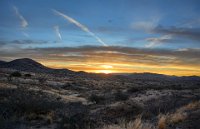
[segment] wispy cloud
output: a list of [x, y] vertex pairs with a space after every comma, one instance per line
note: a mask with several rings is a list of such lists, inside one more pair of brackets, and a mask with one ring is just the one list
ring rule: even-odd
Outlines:
[[186, 40], [192, 40], [192, 43], [196, 43], [198, 46], [200, 39], [200, 26], [199, 28], [200, 19], [196, 19], [192, 21], [173, 26], [164, 26], [159, 24], [159, 19], [155, 19], [155, 20], [135, 22], [131, 24], [131, 27], [136, 30], [140, 30], [145, 32], [153, 34], [157, 34], [161, 35], [160, 37], [152, 38], [148, 38], [145, 40], [149, 42], [150, 43], [144, 46], [150, 48], [163, 44], [164, 43], [172, 43], [170, 42], [177, 43], [183, 43], [185, 39]]
[[71, 23], [75, 24], [75, 25], [85, 32], [86, 32], [96, 39], [96, 40], [104, 46], [108, 46], [102, 39], [97, 36], [92, 32], [87, 28], [89, 27], [87, 27], [76, 20], [58, 11], [53, 9], [53, 12], [58, 15], [64, 18]]
[[190, 19], [186, 21], [184, 21], [184, 22], [179, 24], [179, 26], [187, 28], [197, 28], [197, 26], [200, 26], [200, 17], [197, 18], [191, 19]]
[[169, 34], [174, 36], [183, 38], [187, 38], [191, 40], [198, 41], [199, 43], [200, 39], [200, 28], [186, 28], [174, 27], [176, 26], [169, 27], [157, 26], [156, 29], [155, 27], [153, 31], [156, 33], [165, 34], [169, 35], [167, 34]]
[[28, 33], [24, 32], [22, 32], [23, 35], [28, 38], [30, 37]]
[[146, 45], [145, 46], [145, 47], [150, 48], [152, 48], [162, 44], [166, 42], [172, 41], [172, 35], [163, 35], [163, 36], [156, 38], [147, 38], [146, 41], [150, 42]]
[[55, 27], [54, 25], [54, 29], [56, 34], [60, 41], [61, 39], [62, 41], [62, 38], [59, 28], [60, 27], [56, 25]]
[[28, 26], [28, 22], [27, 21], [20, 13], [17, 7], [15, 6], [13, 6], [13, 8], [17, 17], [19, 18], [21, 22], [21, 26], [22, 28], [26, 28]]
[[156, 17], [152, 18], [150, 20], [142, 21], [135, 22], [131, 24], [131, 28], [138, 30], [143, 30], [147, 32], [151, 32], [155, 27], [157, 27], [158, 24], [160, 20], [160, 17]]

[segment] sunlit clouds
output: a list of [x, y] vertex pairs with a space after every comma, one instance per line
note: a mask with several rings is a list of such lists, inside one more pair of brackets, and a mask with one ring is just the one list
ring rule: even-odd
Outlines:
[[18, 58], [31, 58], [50, 67], [57, 68], [64, 68], [76, 71], [82, 71], [100, 73], [119, 73], [148, 72], [172, 75], [200, 75], [200, 18], [199, 14], [200, 10], [200, 1], [196, 0], [166, 1], [154, 0], [153, 1], [147, 0], [143, 1], [131, 0], [101, 0], [87, 1], [59, 0], [59, 2], [51, 1], [34, 0], [12, 1], [2, 0], [0, 6], [0, 60], [9, 61]]
[[102, 65], [100, 66], [106, 69], [112, 69], [114, 67], [110, 65]]
[[[6, 58], [27, 57], [35, 59], [50, 67], [59, 68], [67, 68], [76, 71], [82, 71], [93, 72], [100, 73], [98, 72], [111, 73], [121, 73], [144, 72], [150, 72], [167, 74], [172, 75], [200, 75], [199, 65], [200, 65], [200, 49], [195, 49], [175, 50], [153, 49], [142, 49], [127, 47], [109, 46], [111, 47], [89, 46], [82, 46], [80, 47], [74, 47], [56, 48], [24, 49], [11, 52], [1, 51], [2, 58]], [[26, 55], [23, 54], [26, 53]], [[45, 59], [42, 58], [45, 57]]]
[[107, 46], [107, 44], [101, 39], [88, 29], [88, 27], [87, 27], [76, 20], [70, 17], [65, 14], [62, 13], [58, 11], [53, 9], [53, 12], [58, 15], [64, 18], [71, 23], [73, 23], [74, 24], [82, 30], [86, 32], [93, 37], [100, 43], [104, 46]]
[[147, 48], [151, 48], [162, 44], [171, 40], [172, 38], [172, 36], [170, 35], [163, 35], [163, 36], [156, 38], [149, 38], [145, 39], [150, 43], [145, 45]]

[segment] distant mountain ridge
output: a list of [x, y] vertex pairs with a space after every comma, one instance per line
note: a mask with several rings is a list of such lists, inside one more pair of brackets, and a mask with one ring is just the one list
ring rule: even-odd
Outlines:
[[0, 65], [6, 63], [5, 61], [1, 61], [0, 59]]
[[0, 68], [7, 68], [16, 70], [21, 71], [30, 72], [41, 73], [58, 74], [68, 74], [73, 73], [73, 71], [66, 69], [57, 69], [49, 68], [31, 59], [27, 58], [20, 58], [22, 59], [18, 59], [8, 62], [0, 61]]
[[109, 78], [114, 77], [115, 79], [118, 78], [127, 78], [132, 79], [149, 80], [171, 80], [175, 80], [179, 79], [184, 80], [199, 80], [200, 82], [200, 77], [198, 76], [185, 76], [181, 77], [165, 75], [164, 74], [150, 73], [131, 73], [111, 74], [105, 75], [101, 74], [89, 73], [81, 71], [77, 72], [66, 69], [55, 69], [47, 67], [31, 59], [27, 58], [20, 58], [22, 59], [17, 59], [9, 62], [1, 61], [0, 62], [0, 68], [6, 68], [15, 70], [20, 71], [38, 73], [42, 73], [58, 75], [65, 76], [69, 75], [74, 77], [83, 76], [81, 77], [98, 78]]
[[122, 76], [126, 76], [128, 78], [133, 79], [148, 80], [174, 80], [179, 81], [177, 80], [192, 81], [198, 81], [196, 80], [200, 81], [200, 77], [198, 76], [181, 76], [169, 75], [154, 73], [144, 72], [146, 73], [129, 73], [115, 74], [113, 75]]

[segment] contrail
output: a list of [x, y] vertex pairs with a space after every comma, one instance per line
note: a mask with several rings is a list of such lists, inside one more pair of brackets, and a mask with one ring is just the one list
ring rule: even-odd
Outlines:
[[69, 22], [74, 24], [82, 30], [86, 32], [96, 39], [98, 42], [105, 46], [109, 46], [103, 41], [101, 40], [103, 39], [101, 39], [92, 32], [84, 25], [83, 25], [74, 19], [58, 11], [53, 9], [53, 12], [58, 15], [64, 18], [69, 21]]
[[57, 26], [54, 26], [55, 32], [57, 36], [61, 41], [62, 39], [62, 37], [59, 30], [59, 26], [55, 25]]
[[23, 35], [28, 38], [30, 37], [28, 33], [24, 32], [22, 32]]
[[17, 7], [15, 6], [13, 6], [13, 8], [18, 18], [20, 19], [22, 28], [26, 28], [28, 26], [28, 22], [26, 20], [20, 13]]

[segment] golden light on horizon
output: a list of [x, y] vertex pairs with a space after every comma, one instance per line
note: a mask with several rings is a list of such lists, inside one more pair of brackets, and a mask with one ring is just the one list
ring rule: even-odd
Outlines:
[[113, 69], [113, 66], [112, 65], [104, 64], [105, 65], [100, 65], [99, 68], [101, 70], [95, 70], [92, 72], [99, 73], [109, 74], [115, 72], [111, 69]]
[[102, 65], [100, 66], [106, 69], [110, 69], [114, 67], [110, 65], [109, 65]]
[[109, 74], [114, 72], [111, 70], [97, 70], [93, 72], [98, 73], [100, 73]]
[[46, 66], [54, 68], [64, 68], [75, 71], [83, 71], [91, 73], [102, 73], [106, 74], [115, 73], [142, 73], [146, 72], [164, 74], [168, 75], [185, 76], [190, 76], [195, 75], [199, 76], [200, 75], [200, 71], [196, 65], [191, 66], [186, 64], [184, 64], [180, 65], [175, 63], [176, 64], [159, 65], [147, 63], [142, 63], [125, 61], [121, 62], [106, 62], [102, 62], [99, 60], [90, 60], [83, 62], [76, 61], [78, 62], [70, 61], [66, 62], [61, 60], [49, 61], [51, 60], [46, 60], [41, 62]]

